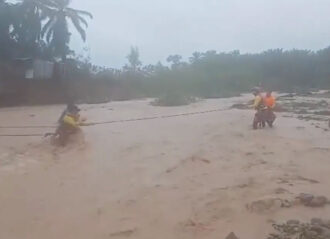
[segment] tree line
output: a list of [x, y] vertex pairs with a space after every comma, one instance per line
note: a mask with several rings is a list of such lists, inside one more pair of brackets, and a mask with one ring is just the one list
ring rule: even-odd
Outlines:
[[[130, 55], [128, 57], [130, 64], [121, 71], [122, 78], [133, 81], [137, 79], [141, 82], [141, 87], [149, 97], [156, 97], [171, 92], [175, 92], [189, 96], [195, 96], [204, 98], [223, 97], [232, 96], [245, 91], [245, 92], [257, 86], [274, 91], [296, 92], [300, 92], [315, 88], [330, 88], [330, 48], [326, 48], [318, 51], [302, 50], [295, 49], [291, 50], [275, 49], [253, 54], [242, 54], [238, 51], [226, 52], [218, 52], [214, 50], [203, 52], [196, 52], [187, 60], [183, 60], [183, 57], [179, 55], [170, 55], [167, 59], [167, 64], [158, 63], [154, 65], [142, 66], [140, 60], [136, 59], [132, 61], [132, 57], [138, 57], [137, 50], [133, 48]], [[129, 75], [125, 69], [135, 69]], [[138, 66], [133, 62], [139, 62]]]

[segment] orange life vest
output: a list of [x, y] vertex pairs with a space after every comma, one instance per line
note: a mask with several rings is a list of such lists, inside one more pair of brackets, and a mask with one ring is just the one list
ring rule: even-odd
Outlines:
[[265, 106], [270, 108], [274, 108], [276, 103], [275, 98], [272, 96], [268, 97], [265, 97], [264, 100], [264, 104]]

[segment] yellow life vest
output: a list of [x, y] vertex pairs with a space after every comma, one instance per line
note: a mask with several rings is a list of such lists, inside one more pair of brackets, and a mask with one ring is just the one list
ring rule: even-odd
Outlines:
[[255, 98], [253, 108], [258, 110], [258, 109], [262, 108], [263, 104], [263, 100], [261, 96], [259, 95], [258, 94]]
[[75, 128], [78, 128], [79, 127], [79, 123], [77, 121], [74, 117], [69, 115], [65, 115], [63, 119], [63, 123], [64, 123]]

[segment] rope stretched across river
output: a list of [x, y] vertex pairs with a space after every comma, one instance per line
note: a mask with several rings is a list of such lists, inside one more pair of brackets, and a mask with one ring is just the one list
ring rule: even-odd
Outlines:
[[[192, 112], [176, 114], [159, 116], [144, 117], [140, 118], [135, 118], [120, 120], [103, 121], [99, 122], [90, 123], [90, 126], [108, 124], [122, 123], [129, 122], [145, 121], [147, 120], [162, 119], [178, 117], [184, 116], [197, 115], [210, 113], [224, 111], [228, 109], [226, 109], [220, 108], [222, 109], [217, 109], [204, 111]], [[56, 126], [0, 126], [0, 129], [46, 129], [44, 128], [51, 129], [56, 128]], [[45, 135], [43, 134], [0, 134], [0, 137], [42, 137]]]
[[0, 137], [43, 137], [46, 135], [44, 134], [0, 134]]
[[92, 125], [99, 125], [106, 124], [121, 123], [130, 122], [141, 121], [158, 119], [162, 119], [178, 117], [184, 116], [195, 115], [210, 113], [215, 112], [224, 111], [227, 109], [215, 109], [213, 110], [204, 111], [185, 113], [175, 114], [171, 115], [155, 116], [151, 117], [135, 118], [123, 120], [119, 120], [105, 121], [92, 123]]

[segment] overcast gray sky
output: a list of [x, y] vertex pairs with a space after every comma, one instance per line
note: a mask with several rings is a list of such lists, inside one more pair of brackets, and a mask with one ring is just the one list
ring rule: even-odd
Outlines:
[[159, 61], [165, 62], [166, 57], [171, 54], [179, 54], [187, 58], [195, 51], [202, 51], [211, 50], [224, 51], [239, 50], [243, 52], [258, 52], [271, 48], [282, 48], [286, 49], [299, 48], [316, 50], [330, 45], [330, 0], [73, 0], [72, 4], [76, 8], [90, 11], [95, 17], [90, 23], [87, 42], [83, 44], [74, 34], [72, 41], [74, 48], [78, 50], [86, 46], [90, 48], [90, 53], [93, 63], [113, 67], [119, 67], [126, 63], [126, 56], [129, 52], [131, 46], [137, 46], [140, 51], [141, 58], [144, 64], [153, 63]]

